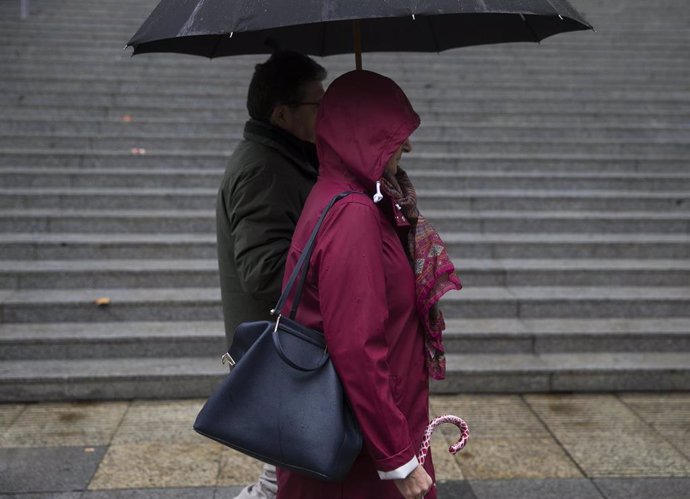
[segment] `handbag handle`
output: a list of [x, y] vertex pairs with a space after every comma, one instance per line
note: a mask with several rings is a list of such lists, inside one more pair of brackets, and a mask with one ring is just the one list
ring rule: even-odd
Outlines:
[[282, 315], [282, 309], [300, 273], [303, 274], [296, 290], [295, 298], [290, 313], [290, 318], [294, 319], [301, 297], [302, 291], [308, 270], [309, 262], [314, 246], [315, 240], [318, 232], [330, 208], [339, 200], [357, 191], [346, 191], [340, 193], [333, 197], [324, 209], [314, 228], [292, 273], [286, 284], [276, 305], [270, 314], [278, 316]]
[[[293, 368], [305, 372], [310, 372], [318, 370], [325, 365], [329, 358], [329, 354], [324, 344], [315, 340], [307, 335], [291, 328], [282, 328], [279, 332], [279, 324], [282, 317], [278, 317], [272, 336], [275, 348], [278, 354], [283, 361]], [[324, 351], [320, 359], [314, 366], [308, 367], [302, 366], [290, 359], [284, 350], [280, 338], [280, 332], [282, 332], [293, 335], [318, 347], [322, 347]]]

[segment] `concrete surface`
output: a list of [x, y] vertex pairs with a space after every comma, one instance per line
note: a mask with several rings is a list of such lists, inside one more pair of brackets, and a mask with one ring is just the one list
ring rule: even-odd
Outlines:
[[[431, 416], [452, 413], [466, 419], [472, 433], [468, 446], [454, 457], [445, 450], [457, 437], [455, 427], [443, 426], [434, 434], [433, 451], [440, 497], [446, 499], [570, 498], [585, 499], [687, 498], [690, 494], [690, 393], [626, 393], [620, 394], [433, 395], [431, 402]], [[260, 463], [195, 434], [191, 425], [204, 400], [144, 400], [105, 402], [14, 404], [0, 404], [0, 498], [118, 499], [143, 498], [229, 498], [259, 475]]]

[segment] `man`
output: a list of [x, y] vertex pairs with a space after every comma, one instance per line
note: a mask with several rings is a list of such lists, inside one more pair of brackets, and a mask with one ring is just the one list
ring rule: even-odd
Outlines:
[[[244, 139], [232, 154], [218, 193], [216, 210], [218, 253], [222, 301], [227, 341], [231, 343], [235, 328], [241, 322], [267, 319], [280, 294], [286, 257], [294, 230], [305, 200], [318, 175], [318, 163], [315, 144], [315, 121], [319, 103], [324, 93], [323, 82], [326, 76], [326, 70], [308, 57], [295, 52], [277, 51], [265, 63], [257, 65], [248, 92], [247, 107], [251, 119], [245, 124]], [[277, 490], [274, 467], [265, 465], [258, 482], [244, 489], [237, 498], [274, 498]]]

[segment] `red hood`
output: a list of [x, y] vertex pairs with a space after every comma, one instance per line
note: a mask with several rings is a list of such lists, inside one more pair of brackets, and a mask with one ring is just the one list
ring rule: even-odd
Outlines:
[[326, 177], [345, 177], [354, 180], [368, 191], [373, 191], [375, 182], [381, 178], [386, 164], [402, 143], [420, 125], [420, 119], [401, 88], [391, 79], [369, 71], [358, 70], [344, 74], [331, 83], [319, 107], [316, 125], [316, 142], [320, 165], [320, 175]]

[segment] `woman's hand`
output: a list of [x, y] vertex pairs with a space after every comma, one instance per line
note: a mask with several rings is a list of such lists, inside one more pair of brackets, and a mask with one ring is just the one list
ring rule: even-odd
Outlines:
[[406, 478], [393, 481], [405, 499], [422, 499], [431, 489], [433, 485], [433, 481], [421, 464]]

